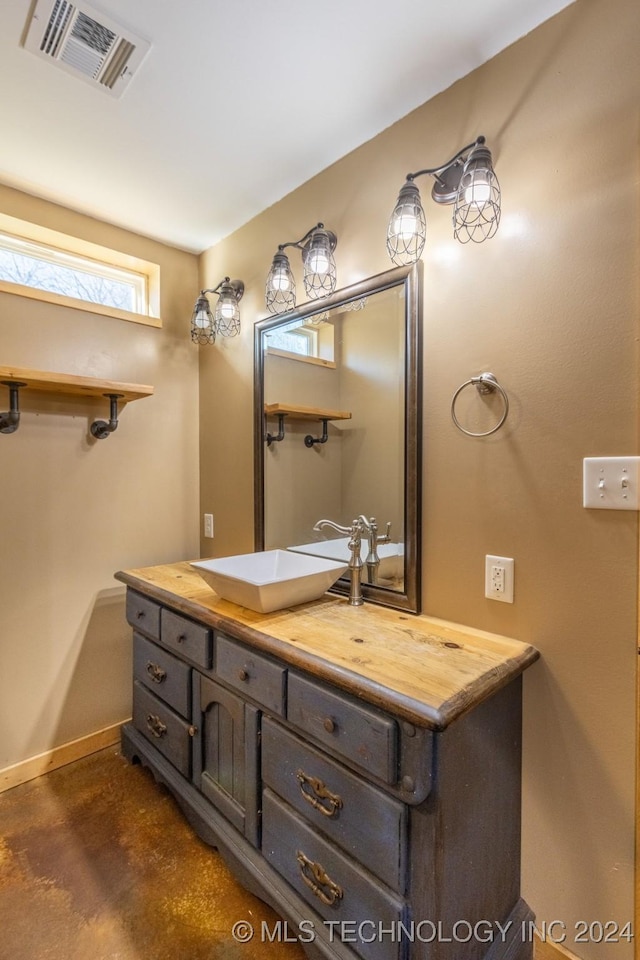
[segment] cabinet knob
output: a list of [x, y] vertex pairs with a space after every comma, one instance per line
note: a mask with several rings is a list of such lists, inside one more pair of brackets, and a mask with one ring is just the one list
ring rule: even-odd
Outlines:
[[184, 642], [187, 638], [185, 634], [181, 634], [177, 636], [177, 642], [180, 643]]
[[145, 611], [143, 610], [138, 610], [136, 614], [137, 619], [139, 620], [143, 619], [145, 615]]
[[241, 668], [238, 672], [238, 677], [241, 681], [246, 682], [249, 678], [249, 673], [247, 669], [245, 668]]
[[323, 724], [324, 729], [329, 733], [334, 733], [337, 725], [333, 719], [329, 717], [324, 719]]

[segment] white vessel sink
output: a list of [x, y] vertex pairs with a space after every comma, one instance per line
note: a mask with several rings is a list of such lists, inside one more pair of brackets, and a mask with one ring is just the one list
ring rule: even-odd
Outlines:
[[[328, 540], [316, 541], [305, 544], [291, 546], [286, 549], [290, 551], [344, 562], [348, 563], [350, 557], [349, 542], [349, 537], [341, 537]], [[404, 555], [404, 543], [388, 543], [378, 544], [377, 550], [380, 561], [378, 575], [383, 578], [401, 577], [403, 573]], [[361, 559], [365, 562], [367, 551], [367, 544], [364, 538], [361, 543]]]
[[190, 564], [220, 597], [258, 612], [265, 613], [314, 600], [322, 596], [347, 569], [347, 563], [321, 557], [317, 557], [280, 550], [272, 550], [217, 559], [197, 561]]

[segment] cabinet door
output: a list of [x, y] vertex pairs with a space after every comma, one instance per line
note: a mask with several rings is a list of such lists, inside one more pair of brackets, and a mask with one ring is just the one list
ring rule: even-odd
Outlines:
[[253, 843], [257, 846], [258, 796], [258, 733], [259, 711], [236, 695], [209, 678], [194, 672], [194, 720], [197, 726], [197, 733], [194, 744], [194, 783], [207, 799], [215, 805], [225, 817]]

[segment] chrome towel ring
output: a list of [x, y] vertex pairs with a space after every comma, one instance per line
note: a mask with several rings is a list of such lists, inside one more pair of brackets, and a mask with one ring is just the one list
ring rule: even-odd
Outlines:
[[[493, 434], [505, 423], [509, 410], [509, 401], [506, 392], [491, 372], [485, 372], [478, 376], [470, 378], [459, 387], [454, 394], [451, 403], [451, 416], [456, 427], [467, 436], [476, 437], [484, 437]], [[468, 385], [475, 385], [479, 394], [484, 395], [492, 394], [496, 391], [500, 392], [504, 405], [504, 410], [498, 422], [489, 430], [482, 432], [473, 432], [463, 427], [456, 416], [455, 405], [460, 394]]]

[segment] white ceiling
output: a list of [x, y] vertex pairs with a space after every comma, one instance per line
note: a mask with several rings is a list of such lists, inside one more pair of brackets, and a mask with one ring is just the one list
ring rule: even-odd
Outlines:
[[120, 100], [44, 61], [21, 46], [32, 7], [32, 0], [2, 0], [0, 7], [0, 181], [195, 253], [206, 249], [354, 148], [366, 141], [568, 5], [572, 0], [385, 0], [137, 0], [97, 0], [90, 4], [152, 43], [151, 50]]

